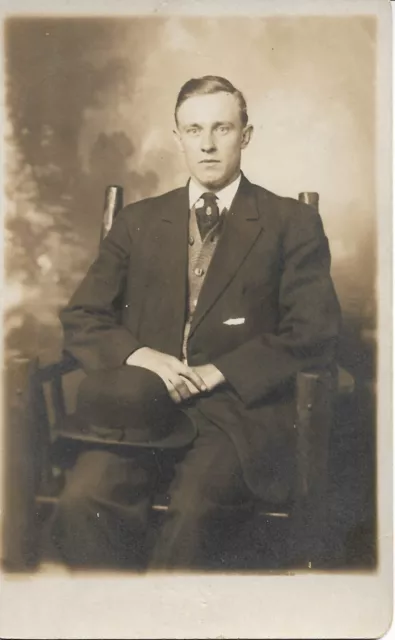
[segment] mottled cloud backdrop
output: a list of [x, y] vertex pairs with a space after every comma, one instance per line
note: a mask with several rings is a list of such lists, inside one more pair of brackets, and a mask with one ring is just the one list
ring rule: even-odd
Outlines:
[[188, 178], [172, 139], [174, 99], [182, 83], [191, 77], [209, 73], [227, 76], [245, 94], [256, 133], [244, 157], [244, 170], [249, 178], [282, 195], [295, 196], [302, 190], [319, 191], [322, 215], [333, 253], [333, 274], [345, 315], [345, 342], [342, 354], [352, 368], [375, 326], [375, 162], [375, 71], [376, 33], [374, 17], [283, 17], [255, 18], [164, 18], [144, 17], [104, 19], [10, 19], [6, 24], [7, 179], [7, 329], [9, 353], [52, 352], [59, 344], [58, 308], [63, 305], [97, 252], [105, 186], [113, 182], [125, 186], [125, 201], [132, 201], [179, 186]]

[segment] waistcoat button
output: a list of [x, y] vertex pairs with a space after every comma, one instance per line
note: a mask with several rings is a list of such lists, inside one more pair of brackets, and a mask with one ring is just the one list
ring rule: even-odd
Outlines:
[[204, 270], [201, 268], [198, 267], [194, 269], [194, 272], [196, 276], [200, 277], [204, 274]]
[[191, 246], [193, 245], [195, 241], [193, 236], [190, 236], [188, 242], [189, 240], [189, 245]]

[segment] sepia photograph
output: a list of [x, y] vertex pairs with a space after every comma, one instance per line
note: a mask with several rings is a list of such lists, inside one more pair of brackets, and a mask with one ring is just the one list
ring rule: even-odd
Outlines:
[[[376, 637], [390, 626], [392, 613], [391, 286], [391, 6], [386, 0], [315, 3], [266, 1], [243, 6], [176, 3], [95, 8], [83, 2], [54, 10], [28, 7], [3, 12], [3, 377], [1, 587], [7, 611], [0, 632], [8, 637], [122, 637], [134, 638], [253, 637]], [[105, 609], [113, 602], [123, 613], [114, 620]], [[272, 607], [291, 612], [287, 623]], [[23, 599], [24, 623], [17, 617]]]

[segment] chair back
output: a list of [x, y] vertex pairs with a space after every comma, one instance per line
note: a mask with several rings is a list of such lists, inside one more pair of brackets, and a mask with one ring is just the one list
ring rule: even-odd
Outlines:
[[[105, 190], [104, 204], [100, 238], [101, 243], [107, 235], [111, 228], [115, 218], [124, 205], [124, 190], [122, 186], [118, 185], [108, 185]], [[314, 207], [319, 211], [319, 193], [305, 191], [299, 193], [298, 197], [299, 201]]]
[[123, 207], [123, 188], [118, 185], [110, 185], [106, 187], [104, 202], [103, 217], [101, 229], [100, 242], [101, 243], [107, 235], [111, 228], [115, 218], [118, 213]]
[[319, 193], [315, 192], [300, 192], [298, 197], [299, 201], [309, 205], [315, 208], [319, 211]]

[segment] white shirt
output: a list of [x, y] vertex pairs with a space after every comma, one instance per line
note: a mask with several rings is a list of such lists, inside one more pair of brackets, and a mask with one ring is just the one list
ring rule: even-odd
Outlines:
[[[239, 186], [241, 178], [241, 172], [238, 177], [231, 183], [222, 189], [217, 191], [213, 191], [216, 195], [218, 199], [218, 205], [220, 213], [226, 208], [229, 211]], [[190, 209], [196, 205], [197, 201], [201, 198], [202, 194], [210, 190], [204, 187], [193, 178], [191, 178], [189, 184], [189, 201]]]

